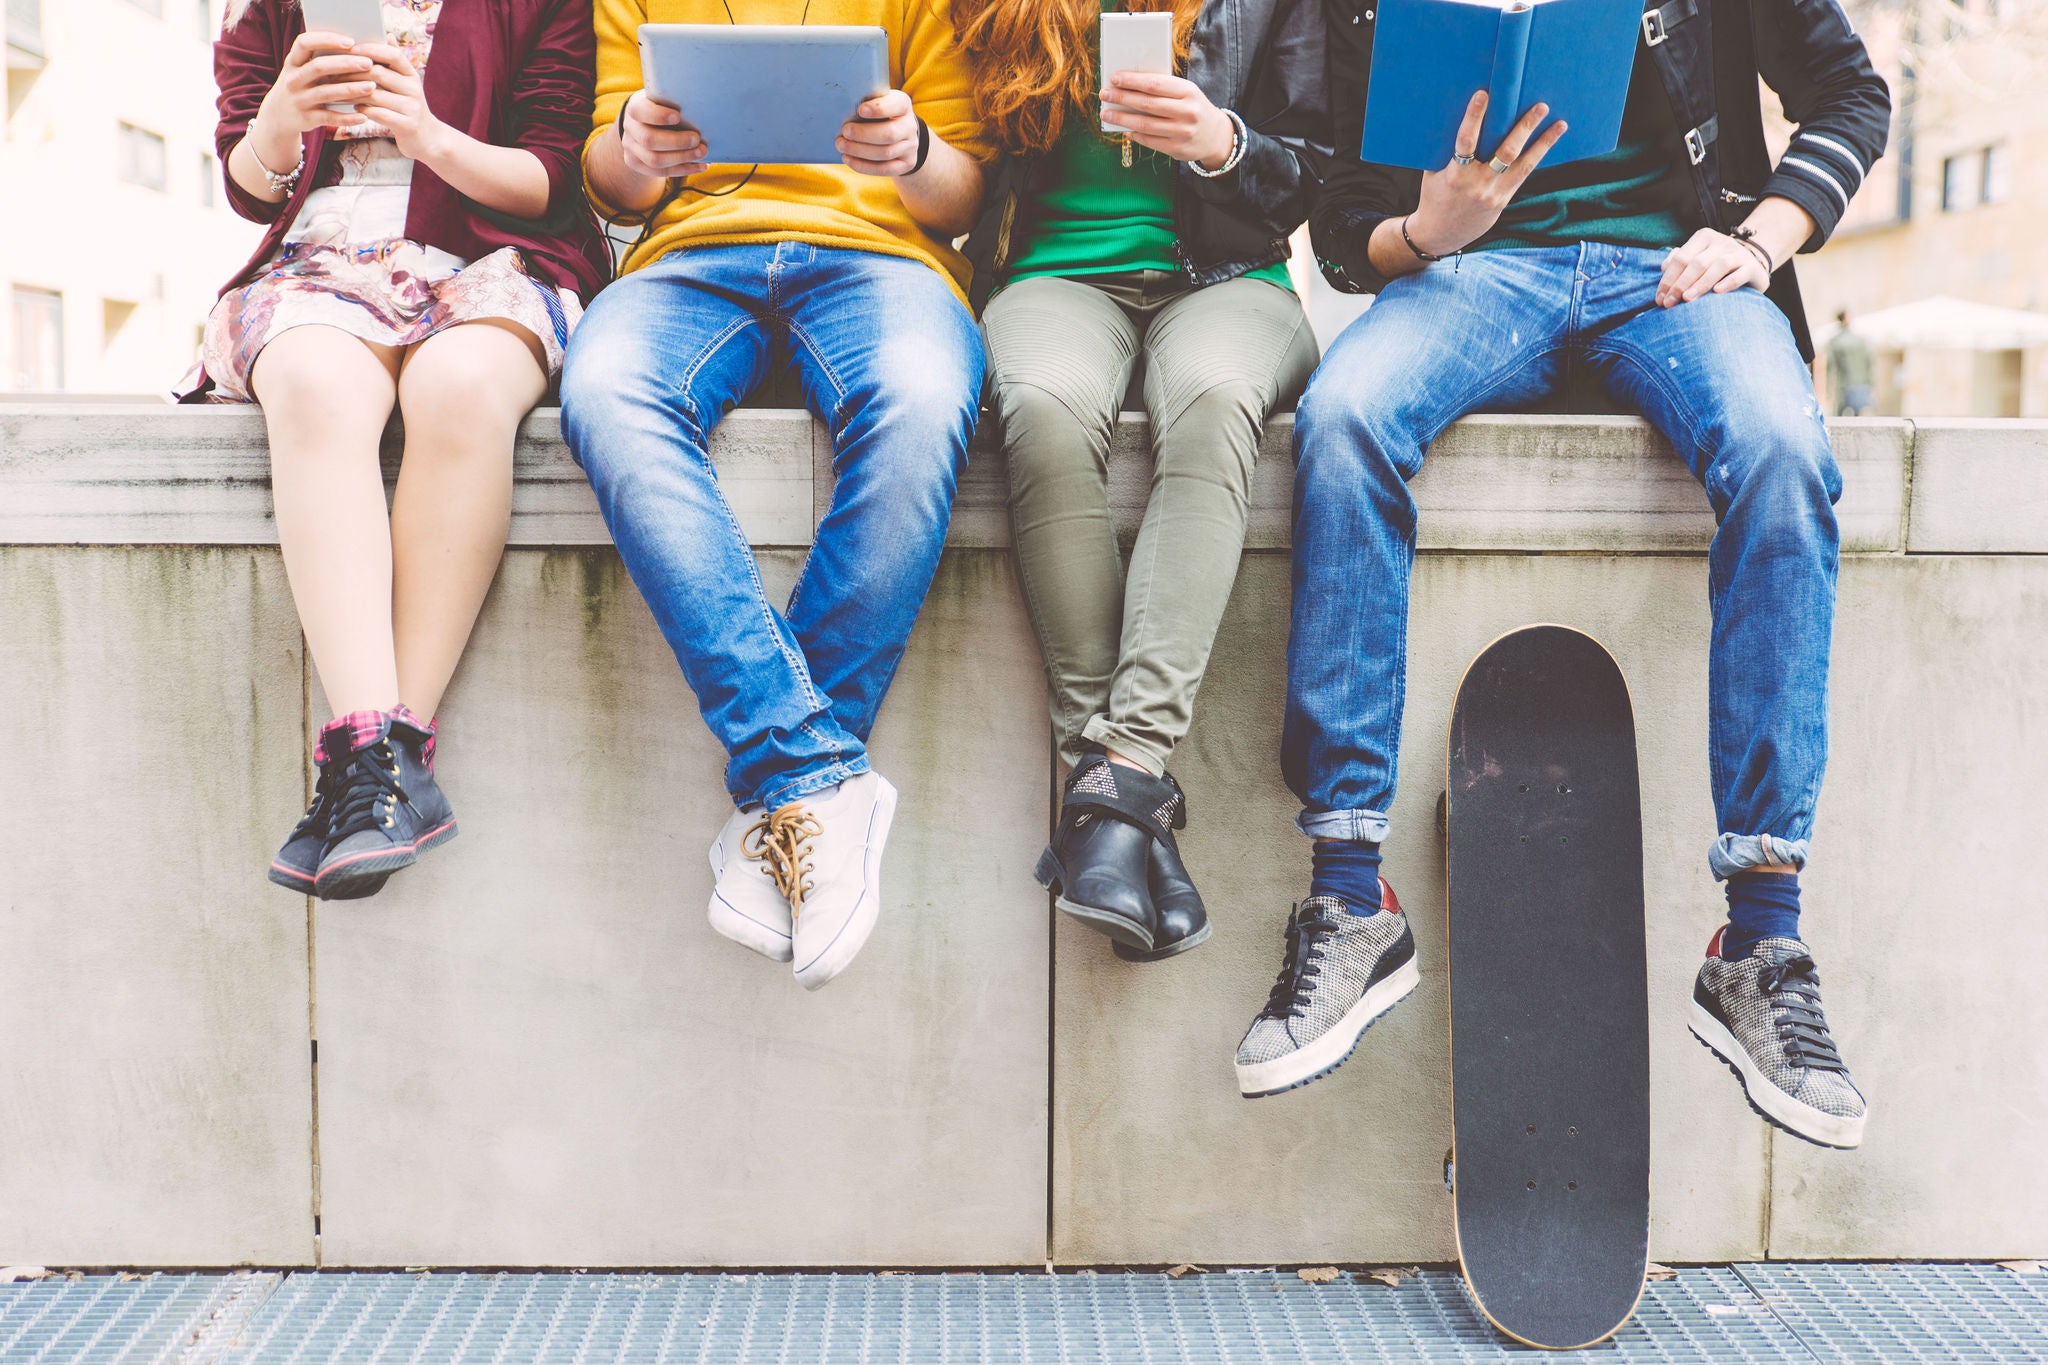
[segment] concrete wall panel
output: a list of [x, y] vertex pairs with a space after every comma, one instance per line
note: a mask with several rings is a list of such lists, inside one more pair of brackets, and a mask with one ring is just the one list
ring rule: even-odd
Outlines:
[[2048, 553], [2048, 420], [1920, 419], [1915, 423], [1915, 451], [1910, 549], [1918, 553]]
[[2048, 993], [2040, 988], [2048, 953], [2048, 860], [2039, 775], [2048, 733], [2041, 679], [2048, 674], [2048, 558], [1996, 558], [1850, 562], [1843, 575], [1833, 706], [1832, 756], [1803, 923], [1818, 959], [1831, 1024], [1871, 1108], [1864, 1146], [1852, 1153], [1826, 1151], [1776, 1133], [1773, 1137], [1772, 1256], [1983, 1258], [2048, 1256], [2048, 1178], [2041, 1159], [2048, 1115]]
[[[707, 846], [728, 813], [719, 752], [649, 615], [611, 552], [511, 553], [444, 714], [443, 772], [463, 834], [368, 902], [320, 906], [317, 935], [325, 1263], [338, 1265], [521, 1264], [550, 1265], [1036, 1263], [1045, 1255], [1047, 908], [1028, 872], [1048, 816], [1048, 734], [1036, 657], [1003, 556], [959, 554], [945, 564], [874, 739], [876, 763], [904, 795], [883, 876], [887, 908], [873, 941], [846, 976], [817, 993], [707, 928]], [[797, 556], [763, 555], [772, 584], [792, 584]]]
[[1307, 843], [1289, 824], [1297, 805], [1280, 782], [1276, 760], [1283, 692], [1289, 566], [1283, 556], [1248, 557], [1177, 770], [1193, 811], [1183, 846], [1217, 924], [1213, 943], [1185, 957], [1139, 968], [1114, 959], [1099, 936], [1062, 923], [1056, 959], [1053, 1215], [1058, 1260], [1119, 1262], [1449, 1259], [1456, 1249], [1439, 1165], [1450, 1140], [1442, 846], [1434, 824], [1453, 692], [1467, 662], [1500, 632], [1538, 620], [1585, 628], [1610, 645], [1630, 680], [1637, 710], [1645, 799], [1653, 1045], [1656, 1254], [1687, 1260], [1760, 1255], [1764, 1236], [1764, 1128], [1684, 1027], [1691, 978], [1720, 906], [1703, 859], [1715, 832], [1705, 768], [1705, 566], [1698, 560], [1423, 556], [1416, 572], [1403, 767], [1386, 872], [1415, 922], [1424, 987], [1373, 1029], [1344, 1068], [1304, 1090], [1249, 1103], [1235, 1092], [1231, 1053], [1279, 967], [1286, 909], [1306, 889]]
[[178, 548], [142, 552], [0, 548], [0, 1154], [0, 1263], [213, 1265], [242, 1262], [306, 1264], [312, 1255], [307, 903], [264, 880], [271, 853], [304, 806], [300, 642], [275, 552]]

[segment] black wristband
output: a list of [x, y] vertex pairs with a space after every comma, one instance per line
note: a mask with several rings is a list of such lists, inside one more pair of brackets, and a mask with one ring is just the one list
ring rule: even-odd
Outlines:
[[628, 109], [633, 95], [629, 94], [626, 100], [621, 106], [619, 113], [615, 121], [615, 137], [623, 146], [624, 132], [624, 125]]
[[1754, 239], [1754, 230], [1745, 225], [1741, 225], [1729, 232], [1730, 236], [1750, 249], [1764, 266], [1768, 275], [1774, 275], [1777, 268], [1767, 249]]
[[916, 174], [924, 168], [929, 155], [932, 140], [929, 126], [922, 118], [918, 116], [918, 146], [916, 158], [911, 168], [906, 174]]
[[1400, 221], [1400, 232], [1404, 242], [1413, 254], [1424, 262], [1431, 263], [1440, 262], [1445, 257], [1426, 252], [1414, 242], [1408, 231], [1408, 216], [1404, 216]]

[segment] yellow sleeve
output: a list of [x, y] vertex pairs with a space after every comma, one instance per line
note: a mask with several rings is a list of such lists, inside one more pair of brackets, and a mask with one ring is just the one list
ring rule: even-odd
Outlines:
[[[991, 159], [995, 151], [975, 113], [972, 70], [968, 58], [958, 44], [952, 21], [950, 0], [905, 0], [906, 54], [901, 88], [911, 96], [916, 111], [937, 135], [957, 149], [985, 162]], [[600, 104], [603, 87], [602, 49], [600, 53]]]
[[646, 21], [646, 0], [593, 0], [593, 18], [596, 37], [596, 89], [592, 130], [584, 145], [585, 187], [591, 201], [602, 216], [616, 215], [616, 207], [604, 203], [589, 184], [588, 157], [593, 142], [616, 122], [622, 107], [631, 95], [642, 88], [642, 73], [637, 36], [640, 25]]

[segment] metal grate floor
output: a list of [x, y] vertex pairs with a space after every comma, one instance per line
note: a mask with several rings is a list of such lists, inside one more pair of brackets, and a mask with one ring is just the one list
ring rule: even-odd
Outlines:
[[[1540, 1354], [1501, 1339], [1472, 1306], [1455, 1271], [1434, 1269], [1390, 1287], [1352, 1275], [1314, 1285], [1286, 1272], [1211, 1272], [1174, 1280], [1156, 1273], [998, 1274], [458, 1274], [339, 1273], [113, 1276], [0, 1285], [0, 1365], [469, 1365], [473, 1362], [651, 1365], [1333, 1365], [1528, 1361]], [[1613, 1365], [1787, 1365], [2048, 1364], [2048, 1274], [2022, 1275], [1994, 1267], [1773, 1264], [1694, 1268], [1648, 1287], [1637, 1314], [1616, 1338], [1586, 1354]]]

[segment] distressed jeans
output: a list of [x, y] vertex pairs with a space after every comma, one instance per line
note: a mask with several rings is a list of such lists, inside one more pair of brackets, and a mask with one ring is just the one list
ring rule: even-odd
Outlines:
[[[572, 340], [561, 383], [564, 438], [587, 474], [620, 554], [695, 692], [705, 721], [729, 754], [725, 783], [736, 804], [779, 807], [868, 769], [866, 741], [934, 576], [977, 416], [984, 365], [981, 338], [971, 315], [938, 272], [915, 260], [785, 242], [680, 250], [606, 288], [586, 312]], [[836, 485], [795, 589], [781, 610], [767, 598], [756, 561], [709, 457], [710, 431], [776, 367], [794, 367], [809, 409], [830, 428]]]
[[1665, 252], [1586, 243], [1576, 247], [1468, 252], [1391, 283], [1331, 348], [1297, 410], [1293, 594], [1283, 755], [1284, 776], [1305, 807], [1297, 823], [1311, 836], [1382, 841], [1388, 834], [1404, 701], [1408, 603], [1418, 515], [1408, 487], [1438, 433], [1465, 413], [1524, 409], [1580, 375], [1660, 429], [1702, 485], [1718, 523], [1710, 551], [1709, 759], [1719, 835], [1708, 856], [1717, 878], [1763, 864], [1805, 865], [1826, 757], [1827, 683], [1839, 546], [1834, 504], [1842, 487], [1819, 406], [1785, 317], [1763, 294], [1746, 288], [1662, 309], [1653, 302]]

